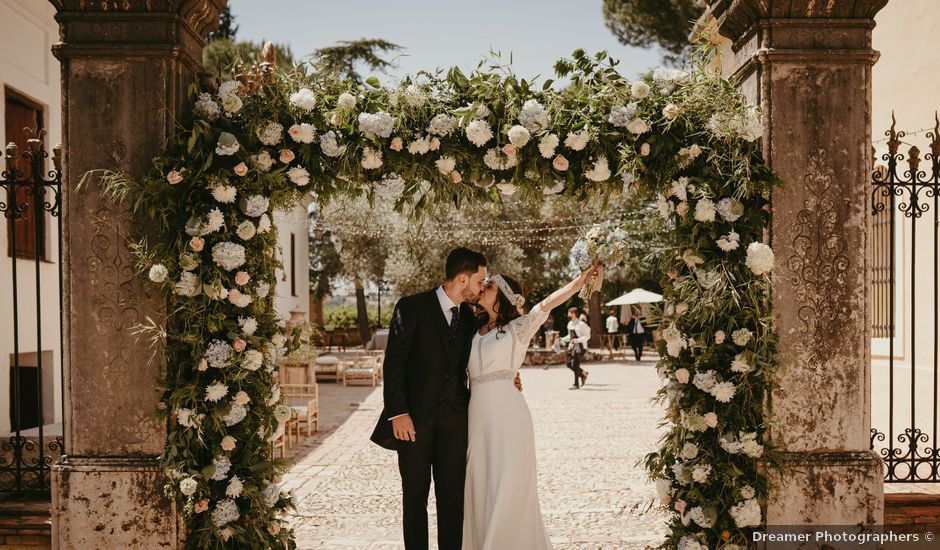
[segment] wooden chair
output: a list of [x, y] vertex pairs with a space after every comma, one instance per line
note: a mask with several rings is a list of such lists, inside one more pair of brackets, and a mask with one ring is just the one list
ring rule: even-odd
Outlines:
[[325, 355], [317, 357], [314, 361], [315, 365], [315, 382], [323, 378], [331, 378], [335, 381], [339, 381], [341, 376], [342, 364], [339, 358], [333, 355]]
[[283, 434], [271, 443], [272, 447], [272, 452], [279, 451], [279, 457], [284, 459], [286, 452], [285, 439], [286, 429], [284, 434]]
[[374, 365], [377, 370], [377, 375], [380, 380], [383, 376], [383, 367], [384, 363], [385, 351], [383, 350], [374, 350], [369, 352], [368, 352], [374, 361]]
[[370, 382], [373, 387], [376, 386], [378, 379], [378, 370], [375, 366], [374, 358], [368, 357], [359, 357], [347, 359], [343, 371], [343, 382], [344, 386], [348, 386], [350, 382], [361, 381]]
[[[284, 404], [293, 409], [295, 416], [289, 421], [285, 431], [289, 433], [293, 427], [299, 443], [301, 422], [305, 425], [306, 436], [311, 435], [311, 423], [314, 431], [319, 431], [318, 385], [314, 384], [280, 384]], [[288, 436], [288, 445], [290, 445], [290, 436]]]

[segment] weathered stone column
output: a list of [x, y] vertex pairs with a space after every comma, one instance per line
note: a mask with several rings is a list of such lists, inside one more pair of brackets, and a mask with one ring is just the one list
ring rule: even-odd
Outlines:
[[146, 338], [136, 338], [130, 330], [149, 316], [159, 321], [163, 306], [160, 297], [148, 295], [136, 281], [135, 269], [127, 244], [135, 229], [126, 206], [104, 201], [95, 183], [80, 191], [74, 190], [85, 172], [95, 169], [112, 169], [138, 175], [147, 169], [153, 156], [161, 151], [174, 130], [175, 117], [184, 103], [187, 87], [200, 73], [203, 38], [216, 21], [225, 0], [128, 0], [114, 1], [52, 0], [58, 11], [61, 41], [53, 50], [62, 63], [64, 170], [64, 335], [66, 456], [53, 470], [53, 547], [64, 550], [94, 548], [176, 548], [178, 537], [174, 504], [162, 494], [164, 478], [156, 459], [164, 445], [167, 427], [153, 416], [159, 397], [154, 384], [159, 371]]
[[767, 511], [768, 525], [881, 523], [883, 518], [883, 475], [879, 459], [870, 450], [870, 421], [869, 202], [871, 91], [871, 69], [878, 56], [870, 47], [874, 15], [888, 0], [721, 0], [713, 6], [721, 34], [733, 41], [735, 74], [742, 92], [764, 109], [763, 152], [772, 167], [785, 181], [785, 187], [775, 190], [772, 197], [773, 219], [770, 236], [777, 260], [774, 306], [782, 353], [781, 390], [772, 397], [775, 414], [774, 436], [787, 452], [787, 460], [801, 471], [790, 477], [772, 494]]

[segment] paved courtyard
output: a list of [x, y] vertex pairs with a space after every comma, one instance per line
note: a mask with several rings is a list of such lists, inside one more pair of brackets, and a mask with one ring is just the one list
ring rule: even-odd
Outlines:
[[[562, 366], [522, 369], [524, 392], [533, 415], [538, 450], [540, 499], [549, 532], [557, 550], [592, 549], [639, 549], [658, 542], [664, 531], [664, 517], [649, 507], [656, 495], [638, 462], [657, 445], [660, 410], [649, 402], [658, 385], [652, 361], [630, 362], [587, 364], [590, 375], [588, 386], [580, 391], [569, 390], [572, 374]], [[400, 525], [400, 487], [395, 454], [367, 441], [382, 406], [381, 388], [349, 387], [321, 381], [320, 389], [323, 423], [320, 433], [308, 438], [288, 453], [294, 464], [284, 482], [299, 495], [300, 503], [293, 521], [300, 548], [360, 549], [402, 548]], [[435, 522], [432, 490], [430, 507], [433, 545]]]

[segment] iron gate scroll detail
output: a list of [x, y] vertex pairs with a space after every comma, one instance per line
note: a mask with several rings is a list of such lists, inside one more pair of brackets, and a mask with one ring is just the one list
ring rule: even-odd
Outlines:
[[[919, 148], [904, 141], [906, 133], [895, 129], [896, 123], [892, 113], [892, 127], [885, 133], [888, 150], [880, 159], [886, 164], [877, 167], [872, 174], [871, 204], [873, 221], [872, 284], [873, 337], [887, 339], [887, 387], [873, 385], [873, 391], [888, 391], [887, 419], [882, 418], [884, 411], [872, 411], [871, 448], [879, 453], [885, 464], [885, 482], [923, 483], [940, 481], [940, 451], [937, 446], [938, 430], [938, 373], [940, 354], [937, 337], [940, 296], [938, 292], [938, 231], [940, 225], [940, 120], [935, 113], [934, 129], [925, 134], [931, 151], [922, 156]], [[931, 322], [934, 337], [922, 342], [918, 340], [918, 323]], [[922, 300], [917, 293], [932, 294], [932, 299]], [[903, 304], [902, 331], [897, 317]], [[922, 252], [932, 249], [932, 254], [918, 254], [919, 239]], [[910, 146], [905, 153], [899, 152], [902, 144]], [[934, 246], [924, 249], [924, 245], [932, 242]], [[902, 272], [897, 262], [904, 262]], [[873, 369], [886, 366], [873, 364]]]
[[[2, 311], [0, 315], [12, 319], [13, 343], [10, 407], [12, 433], [0, 439], [0, 495], [21, 494], [49, 495], [50, 491], [51, 469], [54, 460], [64, 453], [64, 422], [60, 433], [49, 433], [47, 428], [53, 420], [44, 415], [43, 375], [54, 371], [48, 367], [44, 374], [42, 324], [43, 304], [50, 300], [57, 302], [61, 327], [62, 303], [61, 285], [62, 277], [62, 224], [57, 222], [55, 235], [50, 235], [45, 223], [46, 215], [60, 220], [61, 206], [61, 146], [55, 146], [52, 161], [55, 168], [46, 174], [45, 167], [49, 156], [44, 147], [45, 130], [34, 132], [26, 128], [28, 138], [26, 150], [22, 150], [14, 143], [8, 144], [5, 152], [6, 170], [0, 173], [0, 185], [3, 189], [0, 199], [0, 209], [6, 221], [9, 234], [8, 243], [11, 266], [12, 312]], [[41, 268], [49, 263], [45, 253], [46, 236], [58, 238], [55, 272], [57, 296], [43, 296]], [[21, 395], [21, 382], [25, 372], [23, 348], [35, 344], [35, 364], [36, 390], [36, 396]], [[31, 291], [18, 272], [23, 270], [23, 261], [32, 264], [36, 284], [34, 303], [25, 303], [20, 291]], [[31, 251], [17, 250], [17, 231], [29, 227], [24, 221], [31, 216], [34, 242]], [[31, 307], [35, 307], [35, 343], [22, 334], [30, 329], [20, 318]], [[24, 417], [38, 419], [36, 428], [24, 429]], [[24, 402], [35, 398], [36, 411], [28, 411]], [[62, 372], [61, 338], [60, 332], [58, 363], [60, 376]], [[53, 398], [64, 402], [62, 393], [55, 397], [55, 375], [52, 377]], [[28, 174], [22, 170], [23, 165], [28, 166]], [[4, 284], [1, 288], [5, 291], [11, 287]]]

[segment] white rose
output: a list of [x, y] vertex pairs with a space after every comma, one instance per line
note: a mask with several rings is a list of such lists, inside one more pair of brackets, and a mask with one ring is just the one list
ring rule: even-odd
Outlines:
[[511, 127], [508, 133], [508, 137], [511, 144], [519, 148], [524, 147], [529, 142], [531, 135], [528, 129], [520, 125], [516, 125]]
[[771, 272], [774, 266], [774, 255], [772, 249], [768, 246], [759, 242], [753, 242], [748, 247], [746, 253], [746, 258], [745, 262], [748, 268], [758, 276]]

